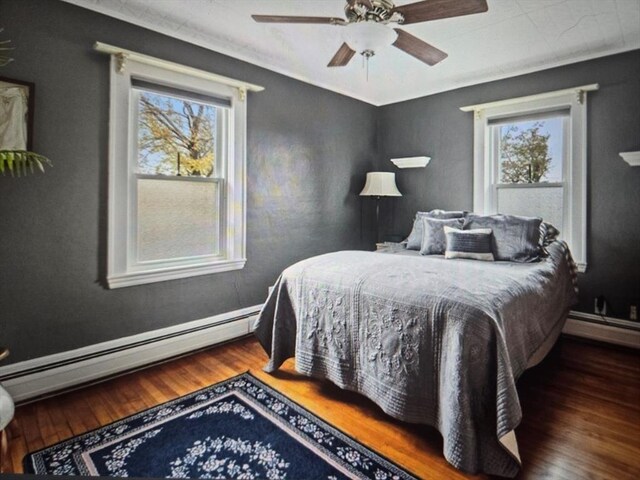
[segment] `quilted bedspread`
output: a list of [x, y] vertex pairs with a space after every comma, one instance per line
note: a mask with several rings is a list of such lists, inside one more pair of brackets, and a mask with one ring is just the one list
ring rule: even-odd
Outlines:
[[265, 370], [274, 371], [288, 358], [295, 356], [296, 370], [305, 375], [328, 379], [343, 388], [359, 392], [370, 398], [392, 417], [405, 421], [432, 425], [440, 431], [444, 440], [444, 455], [451, 464], [464, 471], [514, 476], [521, 466], [513, 431], [522, 417], [516, 386], [518, 376], [547, 351], [560, 333], [570, 307], [576, 300], [570, 258], [562, 242], [554, 242], [549, 248], [549, 257], [538, 263], [483, 262], [472, 260], [446, 260], [441, 256], [421, 256], [407, 252], [392, 254], [358, 251], [342, 251], [310, 258], [287, 268], [279, 278], [256, 322], [256, 334], [270, 358]]

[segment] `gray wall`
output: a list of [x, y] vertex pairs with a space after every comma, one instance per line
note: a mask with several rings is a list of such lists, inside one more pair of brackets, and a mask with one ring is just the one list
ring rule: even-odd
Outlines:
[[[11, 363], [202, 318], [263, 302], [267, 289], [283, 268], [300, 259], [332, 250], [372, 248], [372, 225], [366, 221], [361, 232], [361, 207], [370, 221], [373, 203], [358, 197], [366, 172], [374, 167], [391, 171], [390, 157], [425, 154], [434, 157], [427, 169], [396, 171], [403, 198], [382, 202], [383, 214], [395, 210], [386, 233], [407, 234], [415, 210], [433, 208], [472, 208], [472, 117], [457, 110], [461, 106], [599, 81], [602, 90], [589, 95], [589, 272], [581, 277], [581, 309], [591, 312], [592, 296], [603, 293], [620, 313], [628, 311], [627, 304], [640, 296], [640, 221], [640, 169], [630, 169], [618, 156], [619, 151], [640, 149], [640, 51], [467, 88], [376, 109], [371, 106], [186, 43], [61, 2], [49, 0], [0, 0], [0, 23], [6, 28], [1, 37], [13, 39], [15, 62], [0, 69], [0, 75], [36, 83], [35, 150], [49, 156], [56, 165], [44, 174], [19, 179], [0, 177], [0, 343], [12, 349]], [[265, 86], [267, 91], [249, 96], [248, 127], [248, 172], [247, 267], [239, 271], [112, 290], [104, 289], [106, 250], [108, 111], [108, 57], [95, 53], [90, 47], [97, 40]]]
[[[619, 152], [640, 150], [640, 50], [497, 81], [473, 86], [379, 108], [377, 112], [378, 169], [396, 171], [398, 186], [404, 196], [395, 202], [393, 219], [387, 202], [385, 213], [388, 234], [408, 234], [415, 211], [436, 208], [472, 210], [473, 150], [473, 114], [460, 111], [459, 107], [594, 83], [600, 83], [600, 90], [588, 93], [588, 271], [579, 277], [580, 297], [579, 311], [593, 312], [594, 297], [603, 294], [612, 305], [614, 317], [628, 318], [629, 304], [640, 304], [640, 168], [632, 168], [619, 157]], [[388, 158], [426, 154], [433, 158], [425, 169], [396, 170]]]
[[[45, 173], [22, 178], [0, 177], [0, 344], [11, 347], [11, 363], [72, 349], [258, 304], [265, 300], [267, 286], [273, 283], [283, 268], [300, 259], [334, 250], [361, 247], [359, 191], [375, 154], [375, 107], [203, 49], [63, 2], [48, 0], [0, 0], [0, 26], [6, 28], [1, 39], [13, 39], [15, 61], [0, 70], [0, 75], [36, 83], [34, 150], [50, 157], [55, 165]], [[109, 58], [91, 50], [96, 40], [265, 86], [265, 92], [248, 95], [248, 165], [247, 266], [239, 271], [111, 290], [105, 290], [108, 138]]]

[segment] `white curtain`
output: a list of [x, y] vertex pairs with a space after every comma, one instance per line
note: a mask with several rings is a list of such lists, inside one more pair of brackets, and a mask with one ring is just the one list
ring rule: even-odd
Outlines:
[[25, 88], [17, 86], [0, 86], [0, 150], [26, 150], [27, 142], [27, 94]]

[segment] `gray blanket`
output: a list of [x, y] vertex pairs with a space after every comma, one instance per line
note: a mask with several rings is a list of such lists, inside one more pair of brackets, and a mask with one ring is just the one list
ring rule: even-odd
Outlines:
[[283, 271], [256, 321], [256, 335], [271, 358], [264, 370], [274, 371], [288, 358], [295, 356], [297, 371], [306, 375], [328, 379], [343, 388], [359, 392], [370, 398], [392, 417], [405, 421], [432, 425], [440, 431], [444, 440], [444, 455], [451, 464], [464, 471], [514, 476], [521, 468], [513, 431], [522, 417], [515, 381], [540, 353], [546, 353], [559, 334], [570, 307], [576, 300], [571, 270], [563, 245], [557, 241], [549, 247], [549, 257], [538, 263], [528, 264], [466, 260], [446, 260], [441, 256], [345, 251], [318, 256], [297, 263]]

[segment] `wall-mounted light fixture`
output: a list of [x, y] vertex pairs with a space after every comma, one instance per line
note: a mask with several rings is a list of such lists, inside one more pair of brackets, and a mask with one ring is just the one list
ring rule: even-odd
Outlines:
[[640, 166], [640, 151], [635, 151], [631, 152], [620, 152], [620, 156], [631, 166]]
[[402, 169], [407, 168], [423, 168], [429, 163], [431, 158], [426, 156], [415, 156], [417, 157], [394, 158], [390, 160], [398, 167]]

